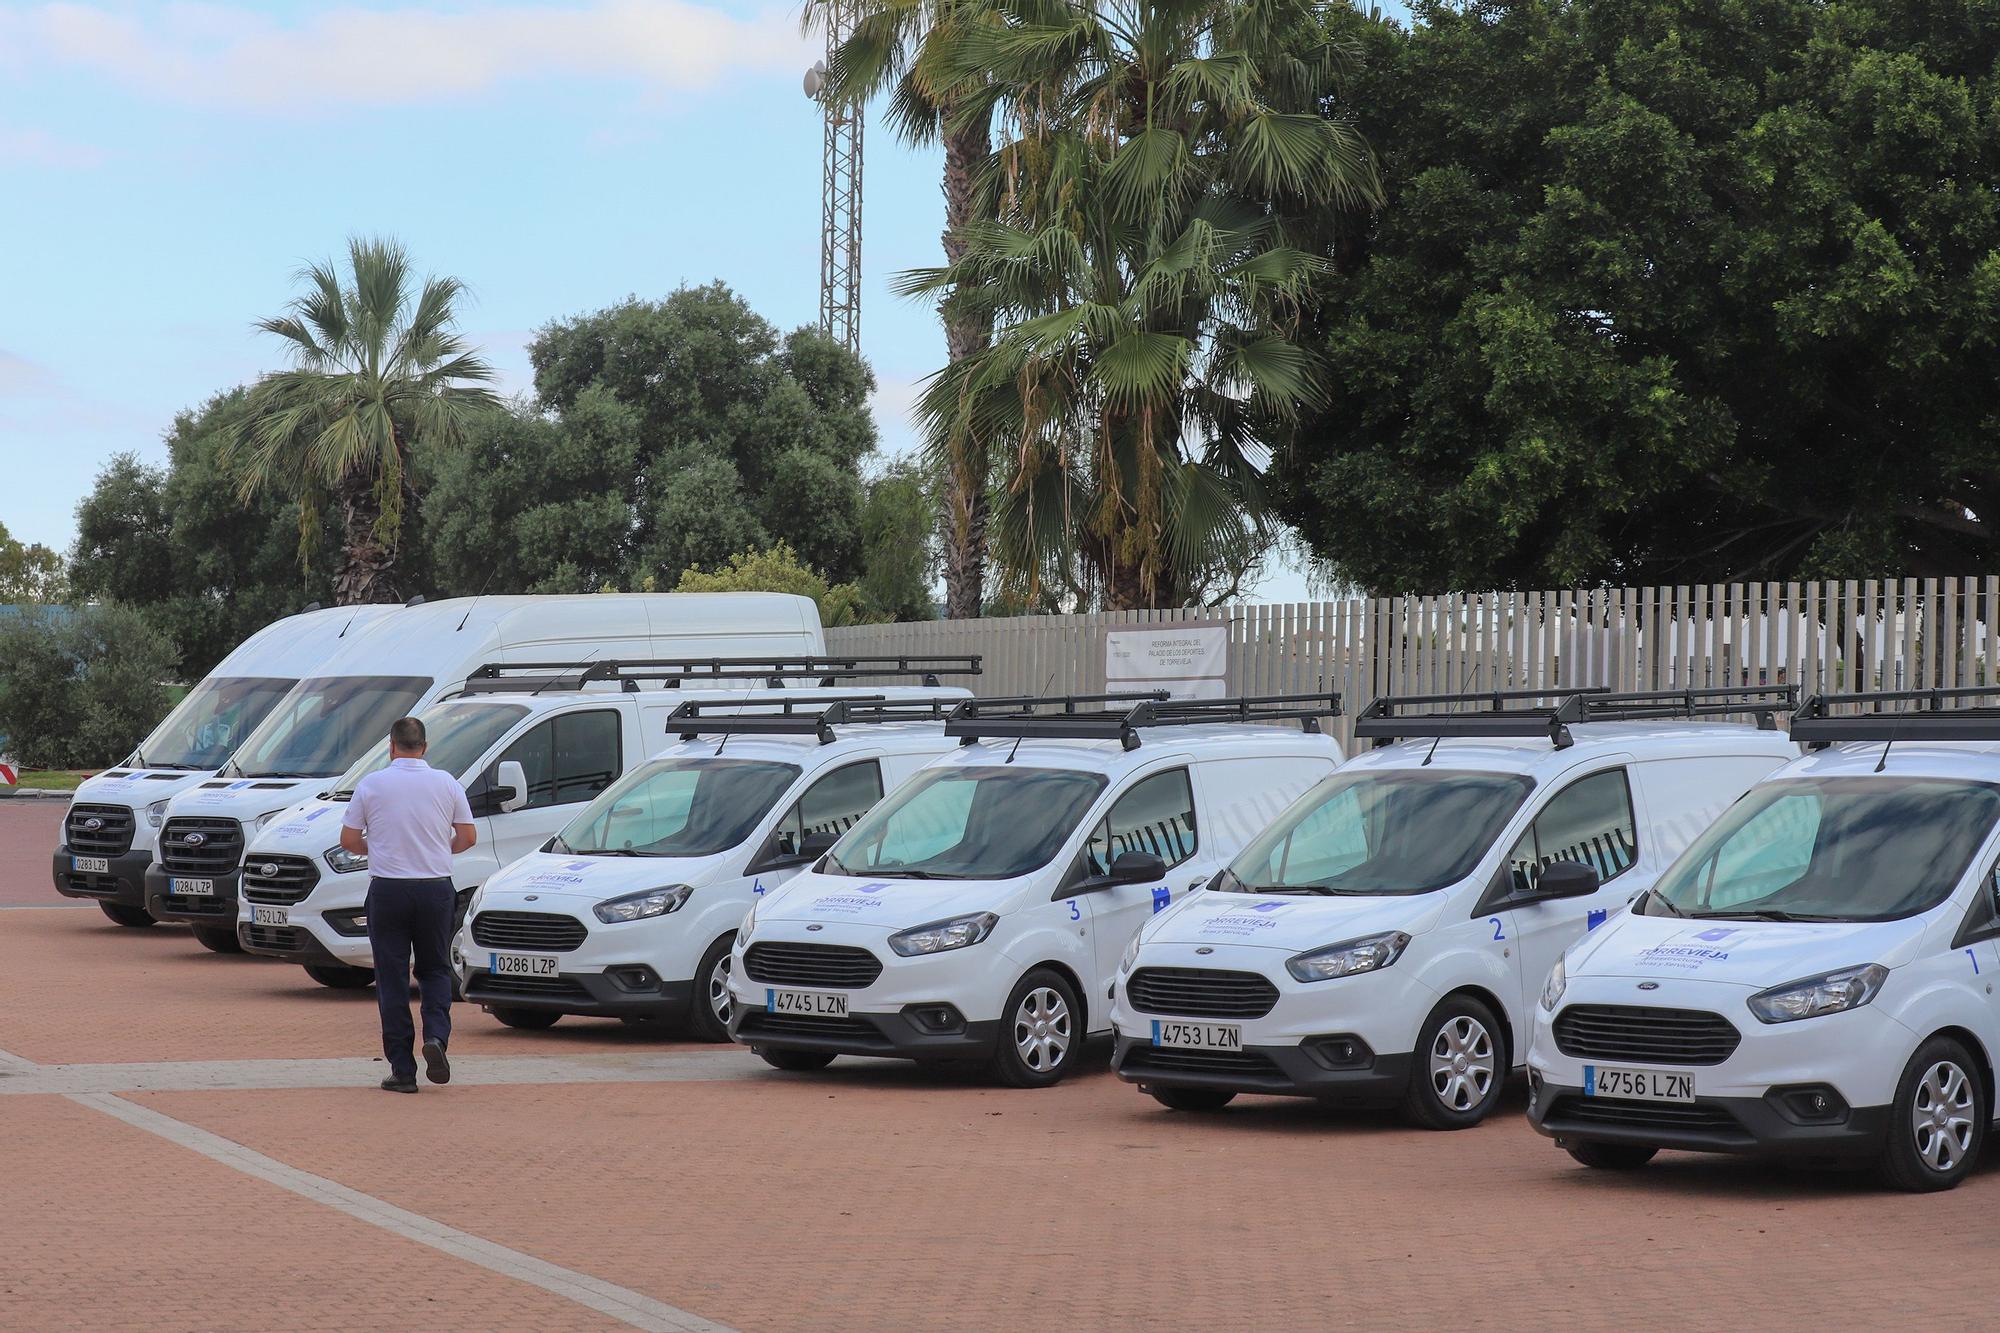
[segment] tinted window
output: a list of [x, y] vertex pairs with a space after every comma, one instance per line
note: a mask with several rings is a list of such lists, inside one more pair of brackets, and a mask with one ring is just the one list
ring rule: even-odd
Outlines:
[[879, 767], [873, 760], [848, 765], [818, 779], [781, 818], [773, 836], [772, 855], [782, 857], [798, 856], [803, 835], [815, 833], [843, 834], [882, 797], [882, 786]]
[[1509, 870], [1516, 892], [1531, 892], [1545, 866], [1559, 860], [1579, 862], [1597, 870], [1601, 882], [1607, 882], [1630, 868], [1636, 859], [1637, 838], [1627, 776], [1623, 768], [1592, 774], [1577, 780], [1553, 796], [1509, 855]]
[[1100, 774], [1006, 766], [954, 766], [922, 771], [874, 807], [840, 842], [826, 868], [832, 873], [887, 877], [1005, 880], [1029, 873], [1051, 862], [1087, 812], [1106, 782]]
[[432, 683], [427, 677], [339, 677], [304, 680], [269, 713], [234, 756], [233, 767], [248, 777], [331, 777], [342, 773], [387, 734], [390, 724], [410, 711]]
[[144, 742], [138, 753], [143, 767], [192, 770], [218, 769], [297, 682], [280, 678], [210, 678], [199, 683]]
[[1197, 845], [1194, 804], [1188, 774], [1184, 768], [1147, 777], [1118, 799], [1094, 831], [1083, 850], [1087, 875], [1105, 875], [1117, 857], [1128, 850], [1156, 854], [1170, 868], [1192, 857]]
[[[501, 755], [499, 762], [520, 762], [527, 780], [527, 809], [566, 804], [590, 799], [608, 787], [623, 767], [619, 714], [608, 710], [558, 715], [527, 732]], [[498, 783], [497, 765], [491, 781]]]
[[[530, 710], [522, 705], [484, 701], [456, 700], [437, 704], [420, 715], [426, 729], [427, 747], [425, 758], [432, 767], [463, 780], [488, 750]], [[336, 785], [336, 796], [349, 795], [361, 778], [384, 767], [390, 762], [389, 744], [386, 736], [366, 756], [343, 774]]]
[[554, 848], [561, 853], [625, 853], [656, 856], [703, 856], [733, 848], [747, 839], [800, 774], [797, 766], [773, 762], [705, 756], [658, 761], [639, 767], [598, 796], [564, 829]]

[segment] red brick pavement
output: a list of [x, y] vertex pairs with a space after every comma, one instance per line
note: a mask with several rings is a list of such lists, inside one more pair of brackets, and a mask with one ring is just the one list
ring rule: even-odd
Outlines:
[[60, 840], [60, 823], [68, 804], [62, 800], [15, 797], [0, 798], [0, 906], [25, 903], [60, 903], [71, 901], [60, 896], [52, 885], [50, 857]]

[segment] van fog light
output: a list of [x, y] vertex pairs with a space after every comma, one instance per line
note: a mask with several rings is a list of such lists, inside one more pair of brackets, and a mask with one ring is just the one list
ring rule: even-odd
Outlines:
[[1310, 1038], [1305, 1044], [1306, 1051], [1316, 1061], [1327, 1068], [1335, 1070], [1361, 1069], [1373, 1066], [1374, 1052], [1363, 1039], [1350, 1033]]
[[1766, 1098], [1785, 1118], [1799, 1124], [1838, 1124], [1847, 1118], [1849, 1108], [1843, 1097], [1832, 1087], [1822, 1084], [1773, 1089]]
[[903, 1012], [918, 1029], [928, 1034], [947, 1034], [962, 1031], [965, 1026], [965, 1018], [953, 1005], [942, 1003], [909, 1006]]
[[662, 984], [656, 972], [647, 965], [630, 965], [607, 969], [607, 973], [616, 984], [627, 991], [657, 991]]

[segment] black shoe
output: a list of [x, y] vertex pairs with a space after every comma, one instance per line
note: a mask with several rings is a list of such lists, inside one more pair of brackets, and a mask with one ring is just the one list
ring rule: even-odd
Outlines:
[[434, 1039], [425, 1041], [422, 1046], [426, 1076], [433, 1084], [448, 1084], [451, 1078], [451, 1070], [443, 1043]]
[[399, 1077], [392, 1075], [381, 1081], [380, 1086], [382, 1090], [392, 1092], [413, 1094], [419, 1091], [414, 1075], [407, 1077]]

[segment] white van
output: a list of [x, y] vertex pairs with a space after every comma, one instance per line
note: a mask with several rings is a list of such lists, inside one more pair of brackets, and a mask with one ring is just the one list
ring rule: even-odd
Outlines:
[[1000, 1081], [1023, 1088], [1051, 1085], [1070, 1071], [1086, 1037], [1109, 1029], [1106, 984], [1140, 923], [1197, 888], [1294, 797], [1335, 768], [1341, 753], [1318, 720], [1339, 713], [1338, 695], [1168, 701], [1142, 695], [967, 701], [946, 721], [946, 733], [964, 743], [896, 788], [807, 872], [759, 900], [739, 931], [730, 981], [730, 1034], [782, 1070], [818, 1069], [841, 1053], [985, 1062]]
[[726, 1041], [732, 944], [750, 905], [810, 864], [889, 790], [958, 743], [943, 734], [943, 720], [966, 692], [933, 690], [864, 700], [797, 697], [748, 703], [689, 701], [666, 724], [679, 743], [622, 780], [576, 815], [546, 852], [518, 860], [483, 885], [456, 942], [464, 994], [511, 1028], [547, 1028], [565, 1014], [683, 1023], [698, 1040]]
[[1794, 739], [1818, 748], [1762, 781], [1689, 848], [1646, 897], [1565, 954], [1542, 990], [1529, 1059], [1530, 1121], [1588, 1167], [1637, 1168], [1663, 1148], [1872, 1162], [1887, 1184], [1906, 1190], [1950, 1189], [1976, 1166], [1992, 1116], [1995, 1061], [2000, 1035], [2000, 717], [1990, 689], [1832, 695], [1808, 700], [1790, 724]]
[[[1351, 760], [1260, 833], [1202, 894], [1146, 925], [1123, 963], [1115, 989], [1116, 1071], [1174, 1110], [1216, 1110], [1243, 1092], [1306, 1096], [1352, 1105], [1398, 1105], [1415, 1124], [1449, 1130], [1476, 1124], [1495, 1108], [1506, 1076], [1525, 1057], [1534, 1002], [1559, 953], [1650, 884], [1699, 831], [1753, 783], [1798, 754], [1772, 717], [1797, 697], [1786, 688], [1636, 694], [1476, 694], [1377, 699], [1356, 721], [1356, 734], [1382, 746]], [[1759, 712], [1763, 726], [1675, 720]]]
[[764, 593], [478, 597], [393, 608], [353, 634], [290, 692], [239, 745], [220, 775], [172, 798], [164, 815], [157, 863], [146, 871], [147, 909], [158, 919], [189, 922], [203, 945], [226, 953], [237, 949], [237, 874], [247, 837], [343, 772], [386, 735], [390, 722], [458, 691], [485, 664], [575, 663], [746, 654], [772, 658], [824, 652], [815, 604], [803, 597]]
[[344, 642], [396, 607], [366, 606], [306, 611], [274, 622], [247, 637], [168, 713], [125, 762], [83, 781], [73, 796], [53, 859], [54, 888], [66, 896], [96, 900], [108, 918], [122, 926], [146, 927], [155, 921], [146, 907], [145, 872], [153, 860], [157, 834], [171, 799], [215, 774], [230, 754], [300, 680], [338, 652]]

